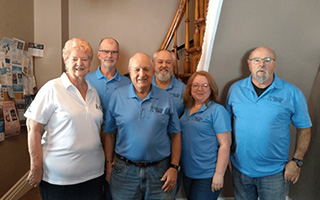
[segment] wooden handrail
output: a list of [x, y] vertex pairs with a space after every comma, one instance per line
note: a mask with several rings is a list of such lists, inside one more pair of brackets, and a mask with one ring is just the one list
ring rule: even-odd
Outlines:
[[185, 24], [185, 53], [184, 66], [183, 70], [184, 74], [189, 74], [191, 72], [190, 67], [190, 62], [189, 53], [188, 51], [190, 47], [189, 40], [189, 21], [190, 23], [189, 16], [189, 1], [187, 1], [186, 3], [186, 7]]
[[185, 83], [192, 73], [193, 73], [197, 70], [197, 66], [202, 52], [202, 46], [205, 28], [206, 19], [207, 11], [209, 0], [194, 0], [195, 2], [194, 23], [193, 46], [190, 47], [189, 24], [190, 23], [189, 16], [189, 0], [180, 0], [179, 5], [169, 29], [159, 49], [160, 50], [167, 49], [174, 36], [174, 42], [173, 46], [175, 55], [177, 56], [177, 31], [179, 27], [181, 21], [185, 13], [185, 42], [184, 47], [185, 51], [184, 56], [185, 54], [184, 60], [183, 73], [181, 74], [178, 73], [178, 69], [177, 60], [173, 72], [175, 76], [181, 78]]
[[167, 49], [170, 43], [171, 42], [175, 32], [176, 32], [184, 15], [186, 6], [186, 2], [190, 0], [180, 0], [180, 2], [177, 10], [173, 20], [167, 33], [161, 45], [159, 50]]

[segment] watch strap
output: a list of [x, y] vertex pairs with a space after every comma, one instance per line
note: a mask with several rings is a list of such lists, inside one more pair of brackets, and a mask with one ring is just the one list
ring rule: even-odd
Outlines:
[[292, 158], [292, 161], [296, 163], [296, 164], [300, 169], [303, 165], [303, 160], [298, 159], [294, 158]]
[[169, 166], [169, 168], [173, 168], [177, 170], [178, 172], [180, 170], [180, 166], [176, 165], [171, 163]]

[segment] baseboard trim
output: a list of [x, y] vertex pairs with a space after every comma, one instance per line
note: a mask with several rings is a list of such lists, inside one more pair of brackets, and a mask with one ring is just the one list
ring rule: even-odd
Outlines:
[[18, 182], [5, 193], [3, 197], [1, 197], [1, 200], [18, 200], [30, 190], [33, 187], [26, 183], [26, 180], [29, 173], [29, 170]]

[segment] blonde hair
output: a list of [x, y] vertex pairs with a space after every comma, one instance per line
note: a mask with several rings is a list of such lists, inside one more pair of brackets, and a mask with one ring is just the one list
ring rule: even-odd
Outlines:
[[82, 39], [78, 38], [72, 38], [66, 42], [64, 47], [62, 51], [62, 55], [65, 62], [69, 57], [71, 53], [71, 51], [76, 49], [78, 50], [82, 50], [86, 53], [88, 57], [90, 62], [92, 61], [93, 55], [93, 51], [91, 45], [86, 41]]

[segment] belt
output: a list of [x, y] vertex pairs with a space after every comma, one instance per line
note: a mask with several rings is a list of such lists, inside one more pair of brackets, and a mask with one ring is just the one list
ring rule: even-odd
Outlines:
[[116, 158], [117, 157], [121, 160], [127, 163], [128, 164], [132, 164], [138, 167], [146, 167], [155, 165], [159, 164], [162, 161], [166, 159], [168, 158], [166, 158], [164, 159], [159, 161], [149, 162], [135, 162], [128, 159], [118, 154], [116, 154]]

